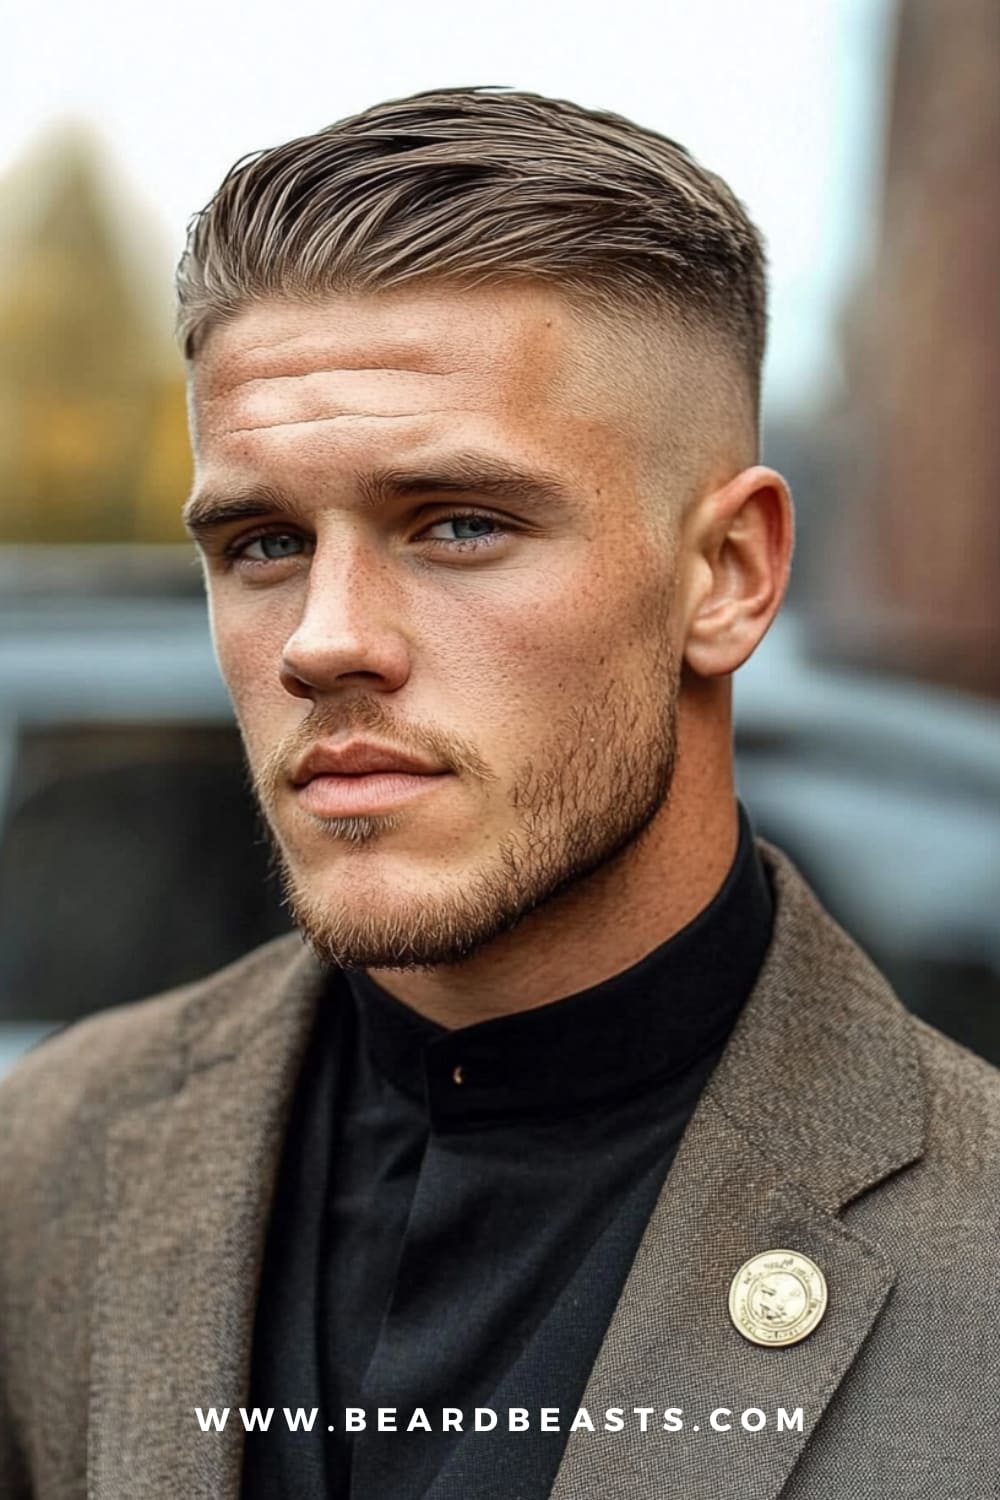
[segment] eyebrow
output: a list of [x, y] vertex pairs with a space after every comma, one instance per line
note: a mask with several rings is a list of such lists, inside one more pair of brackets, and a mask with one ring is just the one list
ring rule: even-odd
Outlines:
[[[436, 463], [429, 469], [382, 468], [357, 477], [357, 486], [361, 507], [373, 509], [394, 499], [427, 493], [473, 493], [490, 498], [513, 500], [525, 506], [559, 514], [571, 509], [573, 497], [565, 482], [552, 473], [521, 468], [507, 460], [486, 454], [462, 453]], [[196, 542], [240, 521], [277, 513], [288, 516], [296, 515], [297, 507], [286, 494], [268, 485], [255, 484], [230, 494], [208, 485], [191, 496], [184, 507], [183, 522]]]

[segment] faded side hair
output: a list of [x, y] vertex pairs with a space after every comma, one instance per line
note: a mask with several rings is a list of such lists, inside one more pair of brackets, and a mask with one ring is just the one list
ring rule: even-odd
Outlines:
[[379, 104], [319, 131], [243, 158], [232, 167], [208, 205], [193, 217], [177, 272], [177, 336], [186, 359], [194, 360], [208, 332], [256, 301], [277, 296], [312, 303], [334, 293], [375, 291], [422, 279], [471, 286], [525, 279], [545, 282], [586, 308], [615, 317], [668, 313], [682, 329], [706, 335], [734, 359], [756, 413], [766, 334], [766, 270], [762, 238], [728, 185], [675, 142], [617, 115], [534, 94], [488, 88], [448, 88]]

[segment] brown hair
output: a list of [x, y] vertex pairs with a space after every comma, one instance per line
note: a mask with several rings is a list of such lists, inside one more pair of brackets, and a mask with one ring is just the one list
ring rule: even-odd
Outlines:
[[432, 90], [376, 106], [305, 137], [252, 154], [233, 165], [207, 207], [193, 217], [177, 273], [178, 337], [186, 359], [194, 359], [208, 331], [254, 301], [278, 295], [309, 303], [331, 293], [374, 290], [421, 279], [476, 285], [525, 278], [547, 281], [576, 301], [605, 312], [669, 312], [682, 326], [705, 333], [735, 357], [757, 411], [766, 329], [765, 255], [760, 235], [723, 179], [698, 165], [683, 146], [620, 116], [529, 93], [478, 88]]

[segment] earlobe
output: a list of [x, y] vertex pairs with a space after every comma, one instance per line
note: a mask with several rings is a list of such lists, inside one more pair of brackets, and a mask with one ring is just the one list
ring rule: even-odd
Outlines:
[[732, 673], [748, 659], [765, 634], [781, 604], [787, 585], [794, 539], [793, 507], [787, 484], [776, 471], [756, 465], [738, 475], [719, 490], [705, 497], [693, 512], [690, 544], [696, 552], [697, 585], [693, 589], [684, 650], [685, 663], [698, 675], [712, 677]]

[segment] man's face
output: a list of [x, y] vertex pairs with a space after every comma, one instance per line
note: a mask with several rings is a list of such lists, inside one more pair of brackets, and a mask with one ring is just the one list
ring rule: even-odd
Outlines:
[[[545, 902], [635, 848], [668, 796], [674, 765], [680, 640], [672, 609], [675, 554], [649, 496], [640, 495], [637, 444], [626, 404], [595, 396], [592, 336], [558, 295], [538, 287], [424, 289], [332, 298], [317, 308], [277, 301], [252, 307], [211, 335], [194, 368], [191, 405], [197, 476], [192, 518], [204, 550], [215, 647], [235, 705], [257, 794], [272, 832], [293, 916], [323, 958], [355, 968], [412, 968], [460, 962]], [[408, 784], [411, 795], [386, 799], [386, 783], [354, 781], [351, 805], [342, 803], [343, 778], [303, 781], [302, 759], [318, 744], [336, 750], [361, 739], [405, 751], [443, 772]]]

